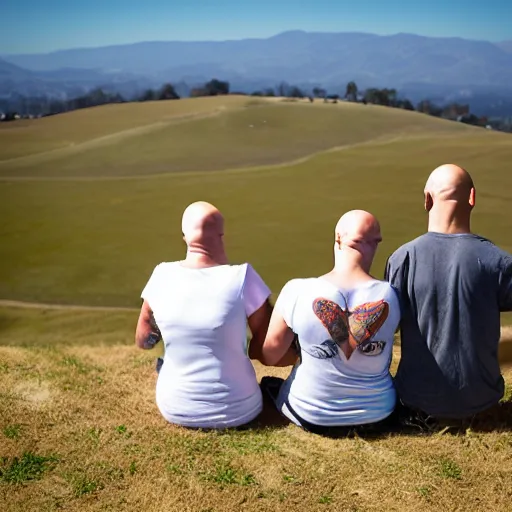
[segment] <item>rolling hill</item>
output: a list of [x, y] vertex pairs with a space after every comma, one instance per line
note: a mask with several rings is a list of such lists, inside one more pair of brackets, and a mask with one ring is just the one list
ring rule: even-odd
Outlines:
[[306, 102], [265, 101], [249, 99], [243, 96], [226, 96], [217, 98], [186, 99], [175, 102], [112, 105], [84, 110], [35, 121], [23, 121], [15, 125], [0, 127], [0, 133], [5, 144], [0, 150], [0, 176], [71, 176], [78, 177], [142, 175], [189, 171], [199, 171], [284, 163], [334, 148], [383, 140], [443, 133], [474, 133], [475, 129], [463, 124], [450, 123], [428, 116], [396, 109], [365, 107], [349, 104], [323, 104], [320, 99], [314, 106]]
[[254, 100], [243, 97], [222, 97], [100, 107], [39, 120], [18, 122], [0, 127], [0, 177], [0, 217], [7, 220], [0, 228], [0, 299], [115, 306], [136, 306], [143, 283], [157, 262], [182, 257], [183, 245], [179, 232], [180, 215], [187, 204], [201, 198], [219, 205], [226, 215], [229, 253], [233, 261], [251, 260], [276, 293], [288, 278], [298, 275], [315, 275], [329, 266], [332, 225], [346, 209], [366, 208], [381, 219], [385, 237], [373, 270], [381, 276], [386, 256], [397, 246], [425, 231], [422, 197], [424, 182], [432, 168], [447, 161], [466, 166], [477, 182], [479, 203], [475, 217], [475, 228], [510, 251], [512, 247], [512, 178], [508, 164], [512, 159], [511, 136], [405, 111], [374, 106]]

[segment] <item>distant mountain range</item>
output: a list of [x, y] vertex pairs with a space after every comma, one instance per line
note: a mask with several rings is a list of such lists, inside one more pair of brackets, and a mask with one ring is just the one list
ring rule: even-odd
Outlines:
[[505, 41], [498, 43], [497, 44], [498, 47], [505, 51], [509, 53], [512, 53], [512, 40], [508, 41]]
[[512, 41], [494, 43], [453, 38], [433, 38], [407, 34], [384, 36], [361, 33], [309, 33], [301, 31], [290, 31], [265, 39], [251, 39], [217, 42], [150, 42], [94, 48], [63, 50], [46, 54], [2, 55], [0, 62], [0, 95], [9, 93], [70, 95], [79, 94], [95, 86], [107, 87], [128, 95], [165, 82], [184, 82], [192, 86], [214, 77], [230, 81], [233, 89], [249, 93], [261, 87], [275, 86], [282, 81], [308, 88], [318, 85], [339, 93], [348, 81], [353, 80], [361, 87], [395, 87], [414, 101], [434, 95], [439, 98], [464, 98], [471, 103], [471, 98], [492, 95], [504, 104], [509, 101], [512, 115]]

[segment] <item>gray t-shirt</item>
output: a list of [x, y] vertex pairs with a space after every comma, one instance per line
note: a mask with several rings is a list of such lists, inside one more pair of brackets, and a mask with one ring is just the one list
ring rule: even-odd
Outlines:
[[406, 405], [417, 408], [433, 416], [452, 418], [468, 417], [497, 403], [504, 394], [504, 384], [498, 361], [498, 344], [500, 336], [500, 311], [512, 311], [512, 256], [501, 250], [488, 240], [474, 234], [458, 234], [452, 235], [429, 232], [401, 247], [387, 260], [385, 277], [398, 291], [402, 309], [401, 332], [401, 357], [395, 381], [399, 396]]

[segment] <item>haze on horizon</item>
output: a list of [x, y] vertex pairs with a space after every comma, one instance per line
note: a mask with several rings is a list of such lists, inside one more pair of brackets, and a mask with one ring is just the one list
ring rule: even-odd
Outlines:
[[268, 0], [246, 3], [235, 0], [219, 0], [213, 5], [205, 0], [182, 0], [172, 3], [165, 0], [149, 0], [145, 3], [129, 0], [109, 0], [107, 7], [101, 0], [44, 0], [19, 0], [5, 3], [1, 8], [3, 29], [0, 33], [0, 54], [43, 53], [64, 49], [94, 47], [150, 41], [216, 41], [251, 38], [265, 38], [290, 30], [302, 30], [310, 32], [363, 32], [384, 35], [407, 33], [436, 37], [450, 37], [497, 42], [512, 39], [512, 1], [508, 0], [449, 0], [419, 0], [413, 3], [408, 0], [362, 0], [356, 3], [343, 0], [308, 0], [302, 3], [283, 0], [275, 2]]

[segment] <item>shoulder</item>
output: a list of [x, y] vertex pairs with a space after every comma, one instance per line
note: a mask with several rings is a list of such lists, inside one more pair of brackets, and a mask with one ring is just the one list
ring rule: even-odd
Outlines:
[[490, 240], [479, 235], [474, 236], [475, 243], [481, 244], [482, 251], [480, 253], [479, 257], [483, 263], [493, 267], [498, 270], [506, 272], [512, 272], [512, 254], [511, 254], [500, 248]]
[[271, 292], [264, 280], [260, 275], [250, 263], [244, 263], [244, 264], [233, 266], [237, 275], [241, 275], [242, 283], [242, 289], [244, 293], [255, 292], [267, 296], [271, 294]]
[[393, 255], [401, 255], [406, 254], [416, 249], [416, 248], [424, 245], [430, 243], [429, 239], [428, 234], [424, 233], [426, 234], [421, 235], [410, 241], [404, 244], [394, 251]]
[[394, 305], [399, 306], [399, 299], [398, 294], [396, 290], [390, 283], [386, 281], [376, 280], [378, 284], [380, 292], [386, 302], [393, 306]]
[[178, 267], [179, 267], [179, 261], [176, 261], [172, 262], [161, 262], [154, 267], [153, 274], [154, 276], [163, 275], [173, 270]]
[[307, 279], [295, 278], [287, 281], [281, 289], [278, 295], [276, 304], [294, 304], [299, 296], [304, 290], [306, 285]]
[[296, 294], [310, 286], [314, 280], [314, 278], [294, 278], [285, 283], [280, 293]]
[[428, 236], [424, 234], [404, 244], [397, 249], [389, 256], [388, 260], [388, 264], [394, 264], [398, 265], [402, 263], [410, 254], [415, 252], [418, 248], [423, 246], [429, 243]]
[[256, 280], [258, 281], [262, 279], [260, 275], [251, 263], [246, 262], [241, 264], [229, 265], [233, 272], [238, 273], [242, 275], [245, 281], [249, 281], [250, 282]]
[[499, 271], [506, 274], [512, 274], [512, 255], [492, 244], [494, 249], [494, 252], [496, 260], [496, 264]]

